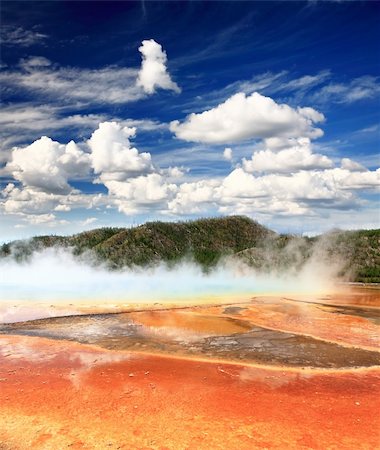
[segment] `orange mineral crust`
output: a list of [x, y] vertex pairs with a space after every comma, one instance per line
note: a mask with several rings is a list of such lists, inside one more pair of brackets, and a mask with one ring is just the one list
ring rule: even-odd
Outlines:
[[376, 449], [380, 442], [380, 368], [337, 370], [286, 369], [216, 361], [192, 360], [172, 356], [141, 354], [137, 352], [111, 351], [79, 343], [26, 336], [2, 335], [0, 341], [0, 449], [107, 449], [247, 449], [263, 448], [286, 449]]
[[[211, 306], [202, 310], [203, 314], [217, 315], [223, 313], [230, 317], [248, 321], [253, 324], [270, 329], [310, 336], [331, 342], [335, 342], [341, 345], [357, 347], [372, 350], [380, 350], [380, 290], [376, 290], [362, 294], [341, 296], [337, 295], [325, 298], [314, 298], [307, 297], [301, 298], [263, 297], [253, 298], [249, 304], [235, 304], [235, 313], [234, 308], [226, 309], [222, 306]], [[363, 298], [371, 302], [371, 307], [363, 307]]]

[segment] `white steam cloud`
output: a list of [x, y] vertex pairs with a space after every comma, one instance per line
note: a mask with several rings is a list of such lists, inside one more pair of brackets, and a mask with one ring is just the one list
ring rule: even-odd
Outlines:
[[83, 312], [83, 307], [112, 311], [117, 307], [140, 304], [168, 303], [183, 304], [204, 302], [209, 303], [247, 301], [254, 296], [268, 294], [282, 295], [327, 292], [332, 286], [331, 266], [324, 264], [321, 259], [311, 257], [302, 269], [290, 271], [285, 274], [273, 273], [268, 274], [258, 273], [243, 262], [227, 258], [208, 274], [203, 273], [200, 267], [191, 262], [185, 262], [171, 269], [163, 264], [154, 268], [128, 268], [118, 271], [110, 271], [104, 266], [93, 266], [90, 261], [78, 260], [67, 250], [48, 249], [34, 254], [29, 262], [19, 263], [8, 257], [0, 261], [0, 323]]

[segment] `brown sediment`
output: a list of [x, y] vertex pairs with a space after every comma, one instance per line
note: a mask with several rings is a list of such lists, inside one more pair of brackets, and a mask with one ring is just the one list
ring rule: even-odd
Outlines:
[[229, 363], [184, 360], [180, 358], [115, 352], [76, 343], [18, 336], [2, 336], [0, 363], [0, 441], [12, 449], [53, 449], [70, 448], [101, 449], [110, 448], [133, 449], [253, 449], [257, 448], [292, 449], [306, 448], [375, 449], [379, 441], [380, 420], [376, 412], [380, 406], [380, 368], [337, 371], [288, 370], [280, 367], [270, 369]]

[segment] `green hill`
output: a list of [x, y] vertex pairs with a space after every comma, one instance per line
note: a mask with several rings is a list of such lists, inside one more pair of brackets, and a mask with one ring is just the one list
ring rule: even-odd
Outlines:
[[246, 249], [235, 255], [249, 265], [262, 272], [276, 271], [280, 273], [287, 270], [298, 271], [311, 258], [320, 264], [338, 268], [337, 276], [346, 281], [370, 283], [380, 283], [380, 229], [375, 230], [341, 231], [336, 231], [312, 238], [287, 235], [276, 235], [254, 247]]
[[223, 256], [241, 260], [258, 270], [264, 272], [273, 271], [298, 270], [312, 257], [316, 257], [328, 264], [335, 260], [340, 262], [340, 276], [346, 280], [366, 282], [380, 282], [380, 230], [336, 231], [313, 238], [277, 234], [247, 217], [235, 216], [222, 218], [202, 219], [192, 221], [175, 223], [165, 222], [150, 222], [134, 228], [101, 228], [66, 237], [60, 236], [39, 236], [28, 240], [11, 242], [0, 247], [0, 257], [9, 257], [21, 261], [28, 259], [34, 252], [51, 247], [70, 248], [76, 257], [90, 258], [93, 263], [105, 263], [112, 269], [135, 266], [153, 265], [162, 262], [172, 265], [184, 258], [189, 258], [202, 266], [206, 270], [211, 269]]
[[341, 231], [335, 231], [320, 238], [326, 240], [326, 248], [330, 258], [339, 257], [342, 263], [341, 268], [341, 274], [350, 280], [369, 283], [372, 282], [380, 283], [380, 229], [375, 230]]
[[19, 261], [28, 258], [33, 252], [54, 246], [71, 247], [75, 255], [80, 255], [90, 250], [97, 261], [106, 261], [110, 267], [117, 268], [127, 266], [153, 264], [162, 261], [169, 263], [174, 263], [185, 257], [189, 257], [206, 268], [217, 263], [221, 256], [234, 254], [248, 247], [253, 247], [275, 233], [248, 218], [237, 216], [222, 218], [203, 219], [181, 223], [150, 222], [134, 228], [102, 228], [78, 234], [70, 237], [52, 236], [40, 236], [27, 241], [17, 241], [3, 245], [0, 251], [0, 255], [4, 256], [12, 254]]

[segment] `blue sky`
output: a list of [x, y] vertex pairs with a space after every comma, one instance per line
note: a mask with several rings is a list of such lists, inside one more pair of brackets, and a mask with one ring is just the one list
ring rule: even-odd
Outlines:
[[65, 234], [102, 226], [128, 226], [150, 220], [182, 220], [200, 217], [243, 213], [278, 231], [314, 234], [334, 228], [366, 228], [379, 227], [380, 64], [379, 2], [370, 2], [72, 2], [3, 2], [1, 14], [1, 80], [2, 92], [0, 166], [0, 232], [2, 241], [39, 234]]

